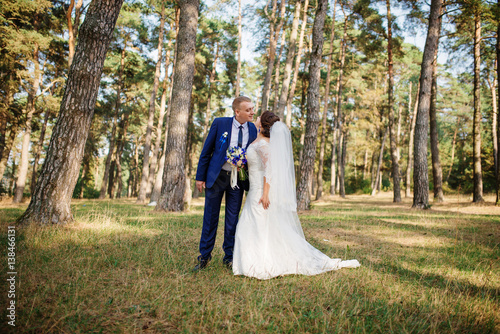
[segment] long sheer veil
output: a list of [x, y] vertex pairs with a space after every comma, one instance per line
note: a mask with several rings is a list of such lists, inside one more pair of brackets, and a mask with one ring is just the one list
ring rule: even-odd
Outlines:
[[269, 208], [270, 221], [277, 221], [291, 225], [294, 231], [304, 237], [302, 229], [297, 213], [296, 190], [292, 141], [290, 132], [287, 126], [283, 122], [279, 121], [274, 123], [270, 130], [269, 155], [268, 161], [266, 167], [266, 180], [270, 185], [269, 199], [271, 204]]

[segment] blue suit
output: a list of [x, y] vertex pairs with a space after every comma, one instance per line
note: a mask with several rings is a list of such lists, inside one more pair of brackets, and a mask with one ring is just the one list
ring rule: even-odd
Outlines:
[[[205, 203], [202, 234], [200, 241], [200, 255], [199, 259], [205, 260], [209, 260], [215, 243], [222, 199], [224, 192], [226, 197], [225, 218], [225, 225], [223, 249], [225, 253], [224, 261], [228, 262], [232, 262], [234, 243], [234, 238], [243, 196], [244, 189], [248, 190], [248, 185], [238, 181], [239, 188], [232, 189], [230, 185], [230, 175], [221, 168], [225, 162], [226, 151], [229, 147], [231, 140], [233, 117], [223, 117], [214, 119], [202, 150], [199, 160], [196, 177], [196, 181], [202, 181], [206, 182], [205, 196]], [[243, 145], [245, 149], [246, 147], [257, 138], [257, 128], [252, 123], [248, 123], [248, 142]]]

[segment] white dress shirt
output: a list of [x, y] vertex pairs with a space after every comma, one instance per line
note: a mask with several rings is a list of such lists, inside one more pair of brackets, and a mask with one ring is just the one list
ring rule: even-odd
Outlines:
[[[243, 134], [242, 147], [245, 148], [249, 138], [249, 132], [248, 123], [246, 122], [242, 124], [241, 124], [237, 121], [235, 117], [233, 117], [233, 121], [231, 131], [231, 140], [228, 147], [238, 146], [238, 142], [239, 126], [241, 125], [243, 126], [242, 130]], [[222, 169], [227, 171], [231, 171], [232, 167], [228, 162], [225, 162], [225, 163], [222, 168]]]

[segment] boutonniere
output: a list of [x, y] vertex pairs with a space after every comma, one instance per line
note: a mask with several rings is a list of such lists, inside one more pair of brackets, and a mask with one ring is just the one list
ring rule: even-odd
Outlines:
[[220, 144], [220, 148], [222, 148], [223, 144], [224, 145], [227, 140], [228, 132], [224, 132], [221, 136], [219, 140]]

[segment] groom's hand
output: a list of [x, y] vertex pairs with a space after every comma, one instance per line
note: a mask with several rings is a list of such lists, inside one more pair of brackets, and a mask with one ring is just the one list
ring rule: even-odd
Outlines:
[[206, 185], [205, 181], [196, 181], [196, 186], [199, 192], [201, 193], [205, 187], [205, 183]]

